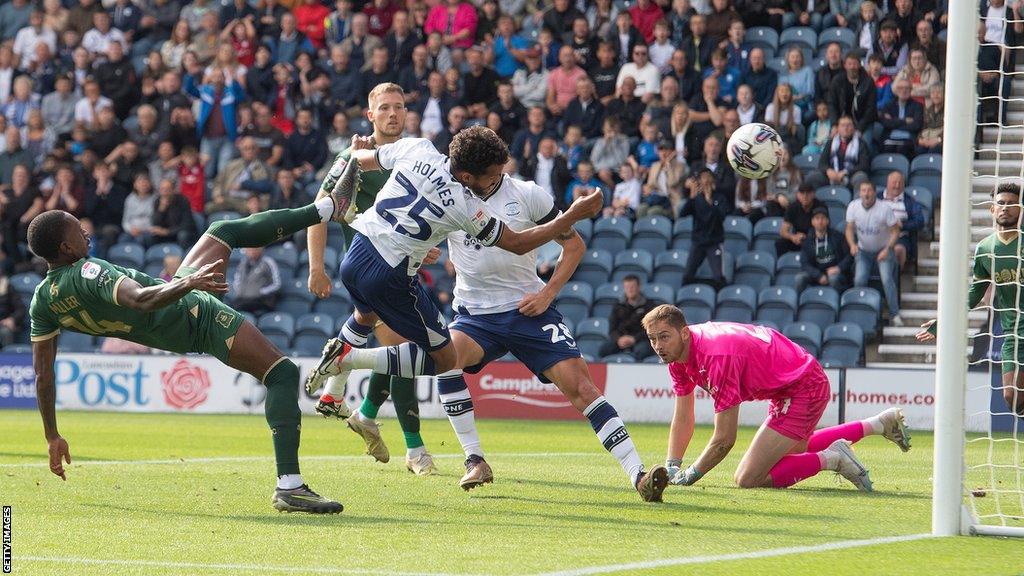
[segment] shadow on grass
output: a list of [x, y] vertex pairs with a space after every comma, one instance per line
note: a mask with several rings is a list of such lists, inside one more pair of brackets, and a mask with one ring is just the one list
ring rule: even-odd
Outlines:
[[200, 518], [215, 520], [229, 520], [277, 525], [294, 525], [309, 526], [316, 525], [329, 526], [367, 524], [378, 524], [391, 526], [404, 525], [430, 525], [439, 523], [403, 517], [388, 517], [380, 515], [370, 516], [353, 516], [344, 512], [334, 515], [320, 515], [297, 513], [280, 513], [268, 507], [267, 513], [262, 515], [244, 514], [220, 514], [205, 512], [189, 512], [171, 509], [157, 509], [123, 506], [101, 503], [81, 503], [84, 507], [121, 512], [132, 513], [150, 514], [163, 517]]

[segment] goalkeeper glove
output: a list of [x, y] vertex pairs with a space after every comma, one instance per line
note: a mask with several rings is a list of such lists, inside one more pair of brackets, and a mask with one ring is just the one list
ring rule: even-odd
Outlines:
[[686, 469], [678, 472], [670, 478], [670, 484], [689, 486], [693, 484], [703, 476], [703, 473], [699, 471], [692, 465]]

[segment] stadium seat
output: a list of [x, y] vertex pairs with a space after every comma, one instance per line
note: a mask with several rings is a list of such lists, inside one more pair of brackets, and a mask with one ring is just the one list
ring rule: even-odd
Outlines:
[[932, 193], [929, 189], [922, 186], [913, 186], [905, 188], [905, 194], [911, 196], [921, 205], [927, 222], [932, 220], [934, 200]]
[[308, 290], [306, 278], [296, 278], [290, 280], [282, 279], [282, 285], [281, 294], [275, 306], [275, 311], [289, 314], [296, 317], [306, 314], [310, 312], [315, 298]]
[[575, 324], [588, 316], [594, 299], [594, 292], [592, 286], [586, 283], [577, 281], [568, 283], [563, 287], [555, 301], [555, 306], [563, 317], [571, 319]]
[[576, 222], [573, 227], [579, 234], [583, 240], [588, 246], [593, 233], [593, 220], [585, 219]]
[[[143, 269], [144, 273], [153, 278], [159, 278], [163, 270], [163, 263], [153, 262], [145, 265]], [[227, 276], [227, 280], [230, 282], [232, 280], [231, 276]]]
[[596, 290], [594, 296], [594, 302], [591, 313], [591, 316], [605, 319], [609, 318], [615, 304], [621, 301], [623, 294], [623, 287], [621, 283], [606, 283], [599, 286]]
[[752, 324], [759, 326], [767, 327], [775, 330], [781, 332], [781, 328], [774, 321], [755, 318]]
[[248, 321], [255, 326], [257, 323], [257, 317], [253, 313], [249, 312], [241, 312], [243, 319]]
[[347, 317], [352, 313], [353, 307], [345, 295], [336, 293], [332, 291], [332, 295], [325, 299], [318, 299], [314, 301], [313, 308], [313, 312], [319, 314], [324, 314], [332, 318]]
[[703, 284], [690, 284], [680, 288], [676, 295], [676, 305], [683, 310], [687, 323], [692, 324], [706, 322], [712, 319], [715, 307], [715, 290], [710, 286]]
[[32, 354], [32, 349], [31, 345], [19, 344], [14, 344], [2, 348], [3, 353], [10, 354]]
[[668, 218], [661, 216], [654, 216], [638, 219], [634, 226], [631, 248], [645, 250], [652, 254], [658, 254], [667, 250], [672, 238], [672, 223]]
[[62, 330], [58, 338], [57, 344], [58, 350], [63, 352], [84, 353], [90, 353], [95, 351], [97, 344], [94, 336], [92, 335], [66, 330]]
[[941, 175], [942, 169], [942, 154], [922, 154], [915, 157], [911, 163], [910, 168], [910, 174], [928, 174]]
[[726, 251], [736, 257], [748, 251], [753, 237], [753, 225], [748, 218], [740, 216], [728, 216], [724, 222], [724, 241], [723, 245]]
[[759, 296], [759, 305], [756, 318], [760, 320], [767, 320], [773, 322], [778, 326], [784, 326], [794, 321], [797, 312], [798, 298], [796, 290], [788, 286], [777, 286], [763, 289]]
[[691, 247], [693, 227], [693, 216], [687, 216], [676, 220], [673, 226], [672, 239], [672, 249], [687, 250]]
[[783, 55], [777, 55], [768, 59], [766, 56], [766, 66], [774, 71], [778, 74], [782, 74], [787, 68], [785, 56]]
[[[337, 273], [340, 261], [339, 254], [335, 249], [328, 246], [324, 250], [323, 259], [325, 271], [329, 277], [334, 277]], [[308, 278], [310, 268], [308, 251], [303, 250], [299, 257], [298, 263], [299, 265], [295, 273], [295, 277], [299, 279], [304, 279]]]
[[623, 353], [617, 353], [601, 358], [601, 362], [611, 364], [632, 364], [637, 362], [632, 355]]
[[637, 249], [631, 249], [616, 254], [614, 261], [614, 267], [612, 277], [612, 282], [618, 282], [628, 275], [634, 275], [638, 277], [642, 283], [647, 282], [653, 274], [654, 264], [653, 256], [645, 250]]
[[738, 257], [734, 280], [735, 284], [750, 286], [757, 292], [772, 284], [775, 260], [771, 252], [755, 250], [744, 253]]
[[609, 320], [604, 317], [590, 317], [581, 321], [577, 326], [575, 332], [575, 337], [578, 348], [582, 354], [594, 357], [599, 357], [599, 351], [607, 340], [609, 329]]
[[616, 217], [598, 219], [594, 226], [593, 236], [588, 246], [593, 249], [606, 250], [612, 254], [617, 254], [627, 248], [632, 235], [632, 224], [628, 218]]
[[800, 153], [802, 154], [797, 154], [792, 157], [794, 163], [801, 171], [805, 175], [811, 171], [817, 170], [820, 156], [821, 155], [816, 153], [806, 154]]
[[753, 234], [753, 250], [758, 251], [762, 251], [773, 255], [776, 253], [775, 242], [779, 237], [783, 220], [781, 217], [766, 217], [759, 220], [754, 227]]
[[576, 322], [569, 318], [563, 317], [561, 323], [566, 329], [567, 327], [567, 332], [571, 335], [575, 334]]
[[611, 253], [604, 250], [591, 249], [584, 253], [580, 263], [571, 280], [586, 282], [593, 286], [598, 286], [607, 282], [612, 272], [613, 266], [613, 259]]
[[841, 207], [837, 205], [827, 205], [827, 209], [829, 213], [830, 227], [841, 232], [845, 232], [845, 220], [847, 209], [847, 207]]
[[[723, 250], [719, 249], [715, 251], [721, 255], [723, 268], [723, 276], [726, 284], [732, 284], [733, 280], [735, 268], [735, 259], [732, 254]], [[714, 280], [709, 262], [706, 258], [698, 268], [695, 276], [695, 280], [705, 282]]]
[[877, 185], [885, 185], [888, 175], [893, 171], [897, 170], [901, 171], [905, 179], [908, 175], [910, 165], [906, 157], [901, 154], [895, 153], [884, 153], [874, 157], [871, 162], [870, 169], [872, 182]]
[[868, 338], [876, 337], [881, 315], [881, 294], [873, 288], [867, 287], [847, 289], [840, 298], [839, 323], [851, 323], [861, 327]]
[[184, 254], [182, 247], [175, 243], [161, 243], [153, 246], [146, 250], [144, 259], [147, 264], [158, 262], [162, 265], [165, 257], [170, 256], [175, 256], [182, 257]]
[[801, 256], [800, 252], [788, 252], [779, 257], [776, 263], [776, 268], [775, 285], [786, 286], [795, 289], [799, 288], [797, 285], [797, 277], [801, 272]]
[[818, 356], [821, 347], [822, 333], [822, 329], [816, 324], [808, 322], [796, 322], [787, 325], [783, 331], [785, 336], [802, 347], [812, 355]]
[[654, 282], [661, 283], [677, 288], [682, 286], [688, 257], [688, 252], [680, 250], [672, 250], [670, 251], [658, 253], [655, 257], [655, 263]]
[[779, 44], [779, 34], [774, 28], [766, 27], [752, 27], [746, 31], [744, 40], [753, 47], [759, 47], [770, 50], [774, 54]]
[[837, 207], [845, 211], [852, 199], [852, 192], [848, 188], [841, 186], [827, 186], [816, 189], [816, 198], [822, 201], [828, 208]]
[[207, 218], [207, 225], [208, 227], [214, 223], [219, 221], [239, 219], [243, 217], [240, 213], [232, 211], [220, 211], [209, 215]]
[[41, 283], [43, 279], [39, 274], [32, 272], [26, 272], [13, 275], [9, 280], [12, 289], [23, 298], [23, 302], [27, 308], [30, 300], [34, 294], [36, 287]]
[[[276, 262], [279, 267], [287, 267], [293, 270], [298, 266], [300, 255], [298, 250], [292, 243], [284, 243], [271, 246], [266, 249], [265, 254]], [[306, 260], [308, 263], [308, 252], [303, 251], [303, 255], [307, 256]]]
[[145, 252], [141, 244], [130, 242], [114, 244], [108, 251], [106, 260], [114, 264], [128, 268], [139, 269], [143, 268], [145, 261]]
[[297, 319], [295, 325], [295, 334], [292, 341], [292, 348], [298, 356], [319, 356], [326, 341], [334, 335], [332, 318], [324, 314], [304, 314]]
[[656, 355], [652, 355], [643, 359], [642, 363], [647, 364], [661, 364], [661, 358]]
[[912, 173], [906, 186], [920, 188], [926, 188], [932, 193], [934, 197], [941, 197], [942, 180], [940, 174], [928, 172]]
[[671, 285], [656, 283], [650, 283], [642, 286], [642, 293], [648, 300], [657, 305], [666, 304], [671, 304], [674, 302], [675, 290]]
[[291, 314], [280, 312], [271, 312], [260, 317], [258, 321], [257, 326], [261, 332], [268, 336], [273, 335], [280, 335], [290, 340], [294, 336], [295, 330], [295, 322], [294, 318]]
[[824, 286], [813, 286], [805, 289], [800, 296], [797, 321], [812, 323], [823, 329], [836, 321], [839, 309], [839, 295], [833, 288]]
[[822, 31], [818, 36], [818, 40], [817, 44], [819, 48], [824, 48], [829, 44], [835, 42], [840, 44], [844, 53], [856, 44], [856, 38], [855, 33], [851, 29], [843, 27], [831, 27]]
[[757, 306], [757, 294], [754, 289], [747, 285], [735, 284], [724, 288], [717, 293], [717, 308], [715, 314], [715, 321], [750, 323], [754, 316]]
[[824, 332], [823, 342], [820, 357], [822, 364], [826, 367], [853, 367], [858, 365], [863, 351], [864, 333], [859, 325], [844, 322], [831, 325]]
[[[817, 34], [813, 28], [801, 26], [795, 26], [783, 30], [779, 39], [780, 53], [784, 54], [789, 46], [796, 45], [800, 45], [810, 50], [816, 49], [818, 45]], [[809, 62], [810, 58], [805, 58], [805, 62]]]

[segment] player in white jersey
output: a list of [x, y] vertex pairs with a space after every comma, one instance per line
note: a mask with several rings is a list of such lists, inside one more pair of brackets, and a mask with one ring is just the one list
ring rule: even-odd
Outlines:
[[[667, 469], [659, 465], [646, 473], [635, 446], [622, 421], [593, 384], [586, 364], [560, 314], [551, 304], [577, 267], [585, 250], [584, 243], [574, 229], [555, 237], [564, 250], [548, 284], [537, 276], [535, 250], [521, 255], [486, 246], [462, 230], [448, 234], [449, 256], [456, 270], [454, 297], [455, 319], [449, 326], [459, 359], [457, 368], [438, 376], [438, 388], [441, 400], [466, 455], [466, 473], [458, 484], [467, 490], [493, 480], [493, 474], [483, 455], [475, 425], [472, 401], [462, 371], [476, 373], [490, 362], [510, 352], [530, 369], [541, 381], [554, 384], [589, 421], [603, 446], [618, 459], [630, 481], [645, 501], [659, 501], [668, 481]], [[496, 192], [484, 199], [512, 230], [520, 231], [543, 225], [557, 218], [559, 213], [550, 194], [536, 184], [506, 177]]]
[[[439, 153], [426, 139], [404, 139], [373, 150], [365, 149], [370, 143], [361, 139], [338, 185], [352, 186], [348, 170], [393, 170], [371, 209], [361, 214], [352, 225], [358, 232], [341, 266], [341, 277], [357, 309], [344, 326], [341, 340], [333, 339], [326, 344], [321, 362], [306, 380], [307, 393], [315, 392], [331, 376], [341, 376], [328, 381], [320, 402], [343, 403], [345, 378], [351, 369], [364, 368], [383, 374], [403, 376], [433, 375], [453, 369], [459, 360], [443, 317], [415, 275], [429, 251], [453, 232], [461, 229], [484, 246], [495, 246], [522, 255], [570, 231], [576, 221], [596, 215], [604, 200], [598, 191], [579, 199], [566, 211], [545, 224], [522, 231], [511, 229], [491, 214], [482, 199], [498, 189], [504, 177], [502, 168], [509, 158], [507, 146], [491, 129], [473, 126], [456, 135], [450, 147], [450, 158]], [[394, 346], [361, 350], [378, 318], [409, 342]]]

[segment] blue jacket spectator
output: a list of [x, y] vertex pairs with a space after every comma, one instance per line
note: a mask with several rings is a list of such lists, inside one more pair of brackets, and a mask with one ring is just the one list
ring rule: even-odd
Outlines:
[[742, 83], [750, 86], [753, 91], [755, 101], [762, 106], [767, 106], [772, 100], [778, 81], [778, 75], [776, 71], [766, 66], [764, 51], [758, 47], [750, 51], [750, 68], [743, 76]]
[[927, 221], [922, 205], [909, 195], [905, 194], [905, 182], [902, 173], [898, 171], [893, 171], [888, 175], [886, 188], [878, 193], [879, 201], [889, 204], [900, 223], [900, 235], [894, 250], [901, 267], [906, 263], [906, 259], [916, 259], [918, 234], [924, 227]]
[[196, 126], [197, 136], [202, 140], [207, 122], [211, 120], [211, 115], [215, 108], [219, 108], [224, 129], [228, 138], [234, 141], [238, 134], [237, 117], [237, 106], [243, 101], [245, 96], [244, 91], [240, 84], [233, 79], [225, 85], [221, 74], [216, 74], [211, 77], [212, 82], [195, 86], [193, 76], [187, 76], [185, 82], [185, 91], [201, 101]]

